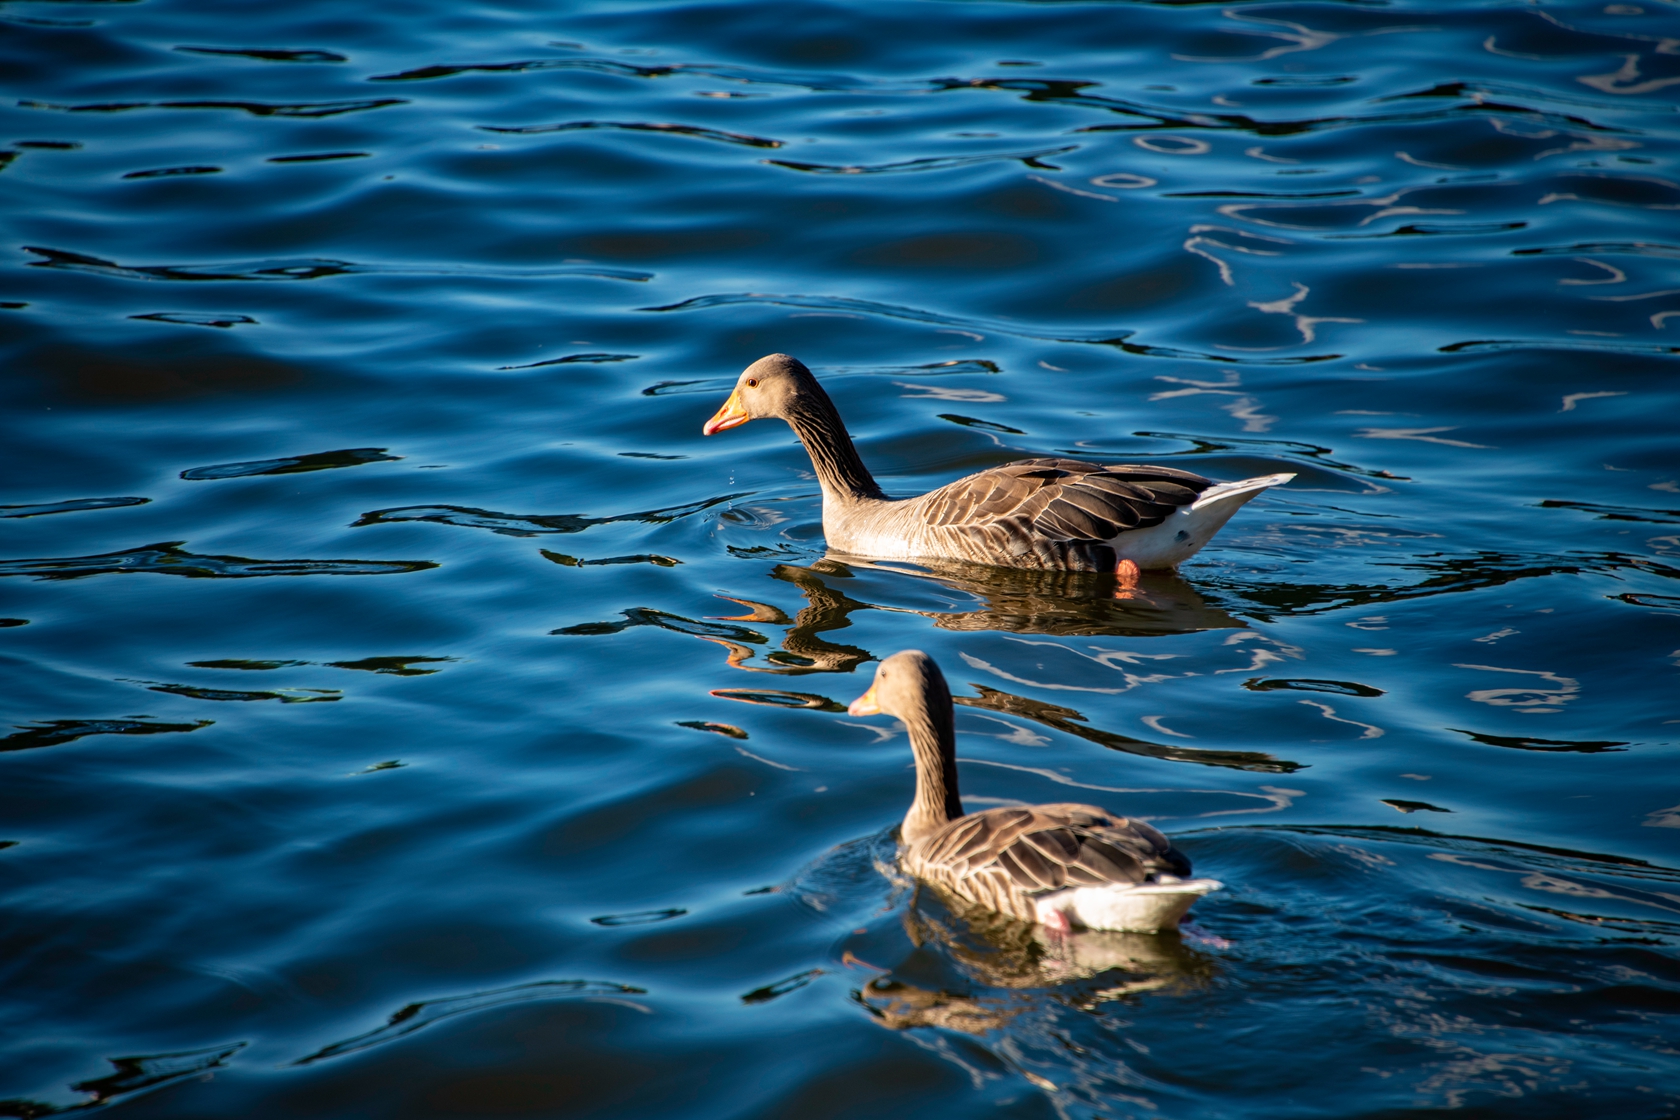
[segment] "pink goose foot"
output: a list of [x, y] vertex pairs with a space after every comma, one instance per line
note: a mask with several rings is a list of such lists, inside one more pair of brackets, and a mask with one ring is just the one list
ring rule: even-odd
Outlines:
[[1040, 923], [1055, 935], [1064, 936], [1071, 934], [1072, 928], [1070, 919], [1065, 911], [1047, 906], [1041, 906], [1038, 915]]

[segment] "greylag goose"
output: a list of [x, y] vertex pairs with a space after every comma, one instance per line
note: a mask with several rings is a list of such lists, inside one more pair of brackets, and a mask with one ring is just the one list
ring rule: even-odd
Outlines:
[[1241, 506], [1264, 489], [1289, 481], [1294, 474], [1276, 474], [1221, 484], [1187, 471], [1149, 465], [1102, 465], [1060, 458], [1027, 459], [979, 472], [917, 497], [893, 501], [883, 492], [861, 460], [834, 404], [805, 364], [783, 353], [758, 359], [741, 374], [730, 397], [702, 429], [708, 436], [758, 418], [782, 418], [792, 427], [811, 457], [823, 495], [823, 525], [828, 547], [838, 552], [881, 559], [946, 559], [1007, 567], [1117, 572], [1123, 580], [1135, 578], [1139, 569], [1172, 568], [1196, 553]]
[[901, 826], [902, 864], [908, 873], [980, 906], [1065, 933], [1077, 929], [1150, 932], [1173, 928], [1198, 897], [1221, 886], [1216, 880], [1191, 878], [1191, 862], [1151, 825], [1090, 805], [1071, 803], [995, 808], [964, 815], [958, 791], [952, 698], [940, 669], [924, 652], [911, 650], [892, 655], [879, 664], [873, 685], [847, 709], [852, 715], [891, 714], [906, 724], [916, 766], [916, 794]]

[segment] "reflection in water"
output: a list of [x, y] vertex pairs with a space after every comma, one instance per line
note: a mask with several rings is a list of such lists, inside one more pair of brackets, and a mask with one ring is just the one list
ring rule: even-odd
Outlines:
[[846, 706], [826, 697], [817, 694], [768, 689], [712, 689], [709, 694], [719, 698], [772, 707], [805, 708], [828, 712], [841, 713], [847, 710]]
[[[779, 563], [768, 575], [799, 590], [807, 602], [792, 619], [774, 604], [739, 595], [720, 596], [748, 608], [746, 613], [716, 616], [717, 622], [689, 619], [656, 609], [638, 607], [621, 611], [621, 621], [575, 624], [550, 633], [579, 636], [615, 634], [634, 626], [649, 625], [697, 636], [724, 646], [729, 666], [749, 671], [785, 675], [825, 672], [850, 673], [876, 657], [867, 649], [829, 641], [821, 635], [849, 627], [852, 612], [874, 609], [921, 614], [942, 629], [961, 631], [989, 630], [1061, 636], [1158, 636], [1248, 626], [1244, 621], [1205, 603], [1190, 585], [1172, 573], [1144, 572], [1135, 588], [1119, 589], [1112, 574], [1016, 570], [967, 565], [909, 568], [827, 556], [804, 567]], [[866, 602], [830, 586], [830, 580], [854, 578], [854, 567], [932, 582], [978, 601], [973, 610], [930, 611]], [[765, 664], [751, 664], [767, 637], [753, 628], [719, 623], [749, 623], [786, 627], [778, 650], [765, 654]]]
[[[858, 568], [895, 573], [931, 581], [978, 601], [975, 609], [967, 611], [918, 611], [942, 629], [961, 631], [989, 630], [1058, 636], [1112, 636], [1137, 637], [1182, 634], [1216, 629], [1245, 628], [1247, 623], [1205, 602], [1192, 585], [1171, 571], [1142, 571], [1135, 585], [1122, 588], [1112, 574], [1083, 572], [1022, 570], [939, 562], [919, 562], [914, 566], [877, 563], [848, 557], [845, 563]], [[821, 563], [833, 564], [836, 575], [852, 574], [833, 559]]]
[[1119, 733], [1088, 726], [1083, 715], [1076, 710], [1012, 694], [971, 682], [980, 695], [976, 697], [953, 697], [956, 704], [1025, 718], [1060, 731], [1112, 749], [1156, 759], [1268, 773], [1293, 773], [1303, 768], [1302, 764], [1276, 758], [1263, 752], [1195, 749], [1157, 744]]
[[[833, 644], [818, 636], [822, 633], [850, 626], [848, 615], [854, 610], [870, 608], [870, 604], [859, 602], [831, 589], [817, 576], [818, 564], [808, 569], [779, 564], [770, 575], [799, 588], [808, 601], [792, 621], [774, 605], [732, 596], [721, 596], [749, 608], [745, 614], [718, 616], [719, 621], [699, 621], [651, 608], [633, 608], [622, 611], [621, 621], [579, 624], [550, 631], [554, 635], [587, 636], [615, 634], [632, 627], [649, 626], [688, 634], [722, 645], [728, 652], [728, 665], [750, 671], [786, 675], [798, 675], [817, 672], [850, 672], [874, 656], [859, 647]], [[765, 644], [769, 639], [757, 630], [727, 623], [750, 622], [787, 626], [780, 649], [765, 656], [770, 665], [746, 664], [757, 653], [751, 646]]]
[[[1209, 979], [1213, 970], [1211, 960], [1190, 948], [1177, 932], [1147, 933], [1083, 930], [1061, 935], [1043, 926], [1014, 919], [965, 900], [934, 885], [918, 884], [912, 902], [903, 913], [904, 931], [918, 954], [936, 947], [973, 985], [1013, 990], [1036, 989], [1102, 977], [1101, 988], [1083, 988], [1087, 1003], [1132, 992]], [[890, 983], [903, 983], [902, 976], [915, 976], [917, 967], [907, 960], [882, 977]], [[1103, 975], [1124, 972], [1125, 977]]]
[[[715, 638], [729, 650], [729, 665], [754, 671], [787, 674], [818, 672], [852, 672], [860, 665], [874, 659], [874, 655], [856, 646], [834, 644], [818, 636], [824, 632], [848, 628], [852, 611], [873, 607], [828, 587], [818, 575], [849, 575], [842, 566], [819, 560], [807, 569], [781, 563], [771, 572], [772, 578], [795, 585], [803, 594], [808, 604], [799, 610], [782, 639], [782, 649], [767, 656], [775, 667], [745, 665], [754, 651], [737, 643]], [[745, 615], [720, 616], [732, 620], [790, 624], [786, 616], [775, 606], [741, 598], [726, 597], [751, 609]]]
[[677, 726], [718, 734], [731, 738], [744, 740], [749, 738], [749, 734], [743, 729], [735, 725], [714, 721], [692, 720], [675, 721]]
[[966, 1070], [977, 1084], [1014, 1074], [1049, 1094], [1059, 1113], [1068, 1116], [1067, 1105], [1083, 1105], [1107, 1116], [1126, 1104], [1154, 1104], [1136, 1093], [1151, 1082], [1139, 1076], [1116, 1043], [1122, 1041], [1146, 1055], [1156, 1040], [1148, 1034], [1135, 1042], [1124, 1018], [1148, 993], [1190, 992], [1207, 986], [1217, 973], [1214, 961], [1188, 946], [1179, 934], [1127, 934], [1091, 931], [1062, 936], [992, 913], [962, 908], [958, 900], [924, 887], [901, 915], [908, 953], [854, 991], [853, 998], [878, 1022]]
[[598, 636], [616, 634], [633, 627], [650, 626], [707, 638], [726, 638], [736, 642], [751, 642], [762, 643], [767, 640], [764, 636], [745, 627], [725, 626], [694, 620], [652, 608], [632, 608], [620, 612], [622, 617], [619, 621], [577, 624], [550, 631], [551, 635], [574, 636]]

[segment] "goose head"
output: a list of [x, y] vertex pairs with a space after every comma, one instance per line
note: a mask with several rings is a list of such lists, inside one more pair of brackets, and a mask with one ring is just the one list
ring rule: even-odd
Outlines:
[[754, 362], [741, 373], [733, 391], [722, 407], [703, 426], [703, 434], [708, 436], [740, 425], [752, 419], [777, 418], [788, 420], [805, 408], [818, 404], [833, 409], [827, 397], [808, 368], [797, 359], [777, 352]]
[[879, 664], [871, 687], [848, 707], [849, 714], [856, 716], [879, 714], [893, 715], [907, 722], [923, 719], [932, 714], [944, 714], [946, 722], [950, 720], [953, 706], [948, 686], [939, 667], [930, 656], [919, 650], [905, 650], [886, 658]]

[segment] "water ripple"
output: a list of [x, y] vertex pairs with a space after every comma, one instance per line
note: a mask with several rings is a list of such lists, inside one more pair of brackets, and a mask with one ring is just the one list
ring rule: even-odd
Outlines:
[[664, 524], [702, 512], [724, 503], [750, 496], [750, 491], [723, 495], [674, 507], [603, 517], [592, 517], [570, 514], [520, 515], [459, 506], [425, 506], [399, 507], [370, 511], [352, 524], [358, 526], [414, 521], [487, 529], [500, 535], [527, 537], [549, 534], [577, 533], [596, 526], [621, 522]]
[[843, 311], [957, 327], [976, 333], [986, 332], [1059, 342], [1113, 346], [1129, 353], [1154, 357], [1181, 358], [1224, 363], [1269, 366], [1293, 365], [1338, 359], [1339, 354], [1262, 358], [1206, 353], [1128, 342], [1135, 331], [1046, 331], [1023, 324], [1015, 324], [950, 315], [909, 307], [850, 297], [729, 293], [691, 297], [674, 304], [637, 308], [649, 312], [689, 311], [741, 304], [764, 304]]
[[384, 1026], [324, 1047], [291, 1063], [300, 1066], [345, 1055], [388, 1043], [446, 1019], [516, 1003], [560, 998], [608, 995], [645, 994], [646, 989], [617, 983], [582, 980], [547, 980], [456, 996], [409, 1003], [393, 1013]]
[[779, 148], [785, 146], [783, 141], [691, 125], [663, 123], [596, 121], [576, 121], [554, 124], [510, 127], [490, 126], [478, 126], [481, 130], [496, 133], [530, 135], [601, 129], [678, 135], [755, 148]]
[[[1680, 539], [1673, 368], [1680, 342], [1680, 73], [1670, 4], [1348, 3], [591, 3], [546, 13], [513, 6], [5, 4], [10, 124], [0, 151], [10, 262], [0, 270], [0, 528], [0, 633], [1, 1007], [0, 1114], [41, 1117], [105, 1106], [190, 1116], [693, 1115], [1143, 1116], [1666, 1116], [1680, 1106], [1675, 795]], [[1174, 465], [1221, 480], [1295, 471], [1296, 485], [1257, 496], [1176, 574], [1018, 572], [830, 554], [808, 456], [770, 422], [705, 440], [698, 430], [751, 360], [776, 350], [815, 369], [883, 487], [912, 495], [1026, 455]], [[1049, 935], [919, 890], [898, 865], [897, 825], [915, 790], [902, 728], [845, 715], [879, 657], [915, 646], [955, 674], [958, 769], [968, 808], [1078, 799], [1158, 822], [1219, 890], [1174, 935]], [[254, 578], [412, 573], [410, 580]], [[1205, 828], [1240, 812], [1273, 826]], [[140, 570], [184, 580], [81, 579]]]
[[29, 100], [18, 101], [19, 107], [75, 113], [110, 113], [149, 108], [180, 109], [225, 109], [242, 111], [256, 117], [277, 117], [317, 119], [373, 110], [408, 103], [406, 99], [385, 98], [326, 102], [281, 104], [249, 101], [211, 100], [149, 102], [111, 102], [71, 105]]
[[179, 472], [183, 480], [214, 480], [243, 477], [300, 473], [356, 466], [379, 461], [398, 461], [404, 457], [386, 454], [386, 448], [353, 448], [266, 460], [239, 462], [192, 468]]

